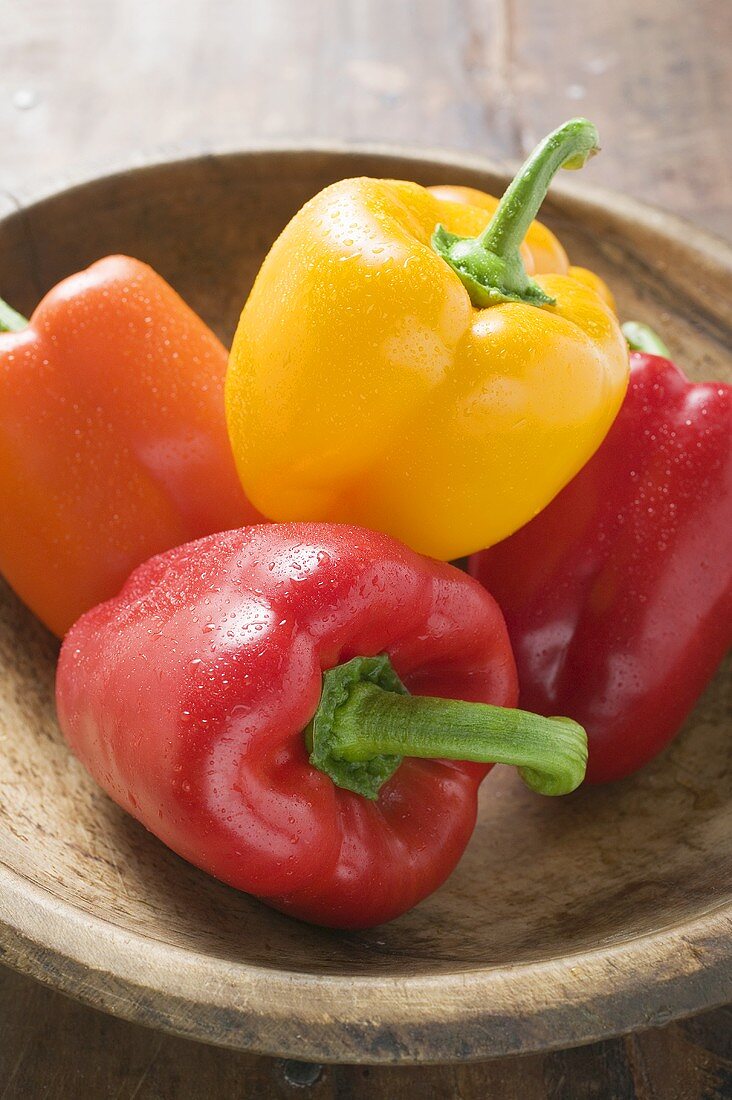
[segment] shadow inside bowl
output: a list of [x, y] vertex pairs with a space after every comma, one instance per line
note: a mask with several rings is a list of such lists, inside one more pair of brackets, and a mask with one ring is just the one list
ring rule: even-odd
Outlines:
[[604, 788], [583, 789], [562, 800], [547, 800], [528, 791], [510, 768], [495, 768], [482, 787], [478, 826], [464, 858], [447, 883], [412, 912], [389, 924], [366, 932], [348, 933], [317, 929], [284, 916], [189, 866], [116, 806], [97, 787], [67, 749], [55, 721], [52, 690], [57, 644], [5, 587], [0, 596], [0, 660], [7, 671], [0, 689], [0, 719], [5, 753], [0, 812], [6, 835], [4, 859], [41, 888], [90, 914], [154, 940], [229, 961], [303, 973], [425, 975], [529, 963], [593, 949], [691, 920], [732, 897], [725, 885], [732, 808], [732, 746], [724, 720], [732, 705], [728, 670], [723, 668], [672, 747], [638, 776]]

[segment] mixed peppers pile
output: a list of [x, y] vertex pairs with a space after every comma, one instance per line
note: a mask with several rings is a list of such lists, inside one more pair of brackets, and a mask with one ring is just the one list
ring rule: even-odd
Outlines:
[[[654, 756], [674, 735], [732, 640], [732, 390], [721, 383], [688, 383], [657, 338], [641, 325], [620, 327], [611, 291], [595, 273], [572, 266], [558, 238], [534, 219], [556, 171], [581, 167], [599, 146], [594, 125], [575, 118], [542, 141], [500, 200], [472, 189], [373, 179], [343, 180], [311, 199], [275, 242], [247, 299], [229, 357], [210, 330], [159, 276], [133, 258], [109, 257], [51, 290], [28, 321], [0, 302], [0, 570], [20, 596], [63, 641], [57, 675], [57, 714], [68, 743], [109, 795], [186, 860], [292, 916], [332, 927], [361, 928], [395, 918], [435, 890], [453, 870], [474, 830], [478, 789], [494, 763], [512, 764], [530, 789], [549, 796], [628, 775]], [[469, 554], [469, 575], [448, 562]]]

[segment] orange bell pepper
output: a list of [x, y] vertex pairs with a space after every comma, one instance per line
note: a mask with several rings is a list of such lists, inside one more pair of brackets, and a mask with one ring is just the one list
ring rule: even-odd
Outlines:
[[29, 323], [2, 302], [0, 318], [0, 570], [15, 591], [52, 630], [61, 636], [80, 614], [116, 593], [131, 571], [150, 556], [201, 536], [256, 521], [259, 517], [240, 489], [226, 433], [223, 398], [227, 353], [216, 337], [165, 281], [145, 264], [125, 256], [112, 256], [61, 282], [41, 301]]

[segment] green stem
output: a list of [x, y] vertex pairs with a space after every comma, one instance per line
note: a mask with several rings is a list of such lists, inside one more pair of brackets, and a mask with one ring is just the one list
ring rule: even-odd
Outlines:
[[546, 795], [562, 795], [574, 790], [583, 780], [587, 761], [587, 741], [584, 729], [569, 718], [546, 718], [523, 711], [459, 700], [409, 695], [385, 655], [374, 658], [356, 658], [325, 673], [319, 708], [306, 732], [311, 761], [338, 785], [375, 800], [383, 783], [396, 771], [404, 756], [517, 765], [522, 779], [532, 789]]
[[0, 332], [15, 332], [20, 331], [27, 326], [28, 320], [21, 315], [11, 307], [4, 301], [0, 298]]
[[518, 301], [541, 306], [555, 303], [541, 287], [527, 276], [520, 254], [520, 246], [545, 197], [553, 177], [560, 168], [579, 169], [599, 150], [597, 129], [589, 120], [578, 118], [567, 122], [545, 138], [531, 154], [507, 189], [486, 229], [477, 238], [461, 238], [438, 225], [433, 235], [432, 246], [458, 274], [466, 287], [475, 306], [485, 307], [498, 302]]
[[657, 355], [666, 358], [670, 358], [670, 350], [650, 326], [639, 322], [629, 321], [620, 326], [630, 350]]

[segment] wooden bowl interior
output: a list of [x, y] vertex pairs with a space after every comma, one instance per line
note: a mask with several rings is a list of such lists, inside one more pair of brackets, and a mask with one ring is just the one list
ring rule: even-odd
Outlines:
[[[43, 937], [11, 952], [8, 959], [90, 1000], [88, 973], [63, 971], [62, 955], [85, 959], [82, 936], [129, 935], [132, 961], [139, 938], [159, 947], [171, 969], [196, 961], [197, 973], [229, 975], [228, 1016], [214, 1026], [206, 1014], [157, 1001], [158, 1023], [217, 1041], [279, 1052], [288, 1044], [240, 1027], [241, 991], [254, 970], [331, 982], [333, 1021], [337, 1021], [352, 981], [383, 978], [381, 991], [421, 978], [449, 980], [452, 999], [461, 975], [487, 975], [592, 953], [605, 953], [666, 929], [681, 929], [732, 902], [732, 806], [729, 671], [721, 671], [672, 747], [639, 776], [607, 788], [584, 790], [558, 802], [531, 795], [508, 769], [497, 768], [483, 787], [477, 831], [460, 866], [445, 886], [411, 913], [387, 926], [354, 934], [329, 932], [297, 923], [206, 877], [179, 859], [105, 797], [67, 751], [54, 718], [53, 681], [57, 644], [4, 587], [0, 602], [0, 862], [29, 893], [75, 915], [74, 949], [54, 946], [53, 963], [43, 961]], [[150, 262], [228, 340], [256, 271], [272, 240], [303, 201], [327, 183], [347, 175], [401, 176], [426, 183], [457, 182], [499, 190], [504, 177], [434, 160], [352, 152], [266, 152], [183, 161], [110, 177], [46, 199], [0, 221], [0, 294], [27, 312], [54, 282], [110, 252], [124, 251]], [[729, 378], [732, 279], [703, 248], [688, 247], [652, 218], [558, 192], [546, 205], [545, 219], [560, 233], [574, 262], [596, 268], [615, 289], [621, 314], [655, 323], [692, 376]], [[603, 1027], [577, 1022], [573, 1035], [520, 1037], [522, 1005], [517, 1004], [513, 1036], [476, 1039], [466, 1057], [594, 1037]], [[401, 1047], [367, 1050], [361, 1029], [362, 1056], [376, 1059], [449, 1057], [441, 1040], [419, 1040], [417, 1022]], [[315, 1057], [348, 1057], [348, 1040], [324, 1018], [322, 1043], [303, 1047]], [[374, 994], [373, 1019], [389, 1027], [388, 998]], [[135, 1009], [111, 992], [101, 1003], [134, 1017]], [[663, 996], [640, 1009], [652, 1023], [663, 1010]], [[13, 902], [6, 897], [5, 923], [13, 926]], [[153, 989], [142, 968], [140, 989]], [[200, 999], [218, 1000], [210, 989]]]

